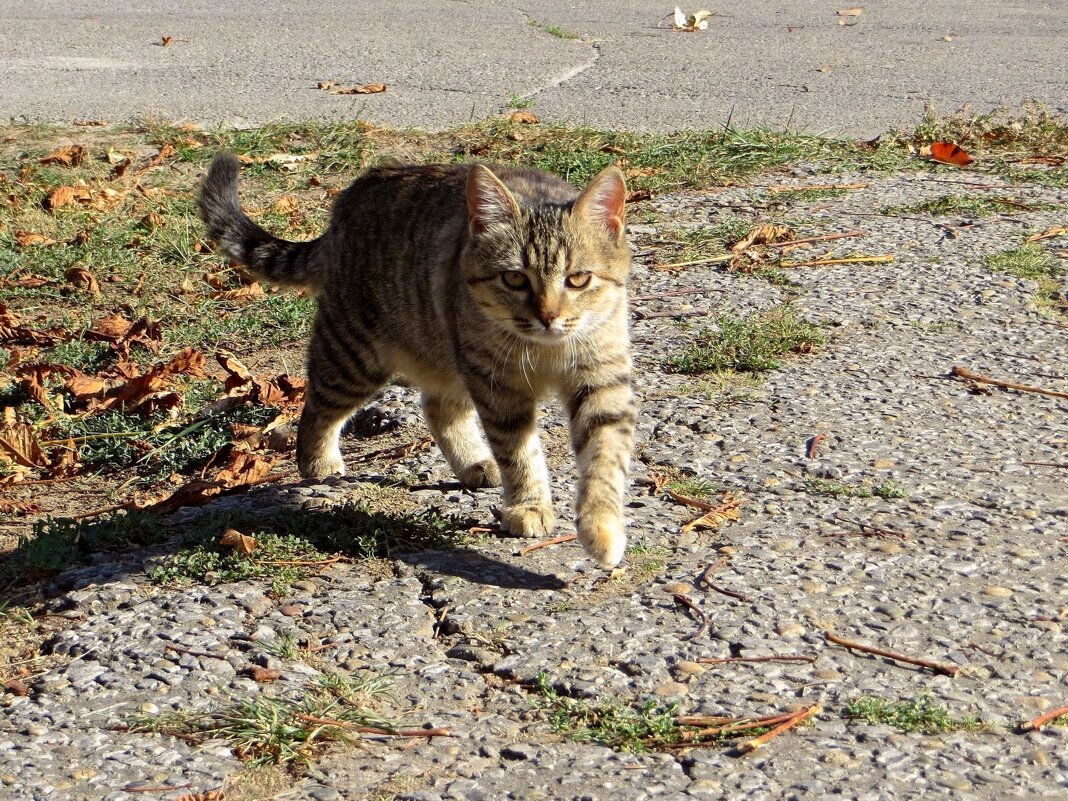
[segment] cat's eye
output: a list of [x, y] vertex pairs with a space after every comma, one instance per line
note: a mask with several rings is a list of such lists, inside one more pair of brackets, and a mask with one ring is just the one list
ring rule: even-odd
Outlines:
[[570, 274], [565, 279], [566, 286], [575, 289], [580, 289], [586, 287], [590, 282], [592, 273], [584, 271]]
[[530, 285], [528, 277], [523, 272], [515, 270], [511, 270], [501, 273], [501, 281], [510, 289], [518, 290], [527, 289]]

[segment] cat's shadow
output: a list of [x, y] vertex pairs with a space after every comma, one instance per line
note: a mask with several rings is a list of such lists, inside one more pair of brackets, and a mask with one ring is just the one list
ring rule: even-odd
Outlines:
[[555, 575], [534, 572], [526, 568], [500, 560], [474, 547], [460, 547], [447, 550], [429, 550], [399, 555], [395, 558], [417, 570], [432, 574], [453, 576], [471, 583], [510, 589], [538, 591], [563, 590], [568, 584]]

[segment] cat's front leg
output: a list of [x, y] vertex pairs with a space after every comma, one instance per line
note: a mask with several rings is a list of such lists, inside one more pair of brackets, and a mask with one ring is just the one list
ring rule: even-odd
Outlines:
[[570, 434], [578, 465], [579, 479], [576, 506], [576, 526], [578, 538], [587, 553], [601, 566], [611, 569], [622, 560], [626, 544], [623, 516], [623, 500], [636, 420], [636, 408], [628, 373], [621, 368], [620, 372], [584, 382], [572, 387], [565, 396], [570, 419]]
[[520, 397], [502, 398], [502, 393], [496, 393], [492, 403], [476, 400], [476, 406], [489, 444], [501, 472], [505, 505], [500, 522], [502, 529], [513, 536], [524, 537], [539, 537], [549, 535], [555, 524], [547, 466], [536, 431], [536, 408], [534, 400]]

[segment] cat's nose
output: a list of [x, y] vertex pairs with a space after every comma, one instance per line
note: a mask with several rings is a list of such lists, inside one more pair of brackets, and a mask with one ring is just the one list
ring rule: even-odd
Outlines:
[[551, 328], [552, 324], [559, 316], [559, 309], [553, 308], [543, 308], [539, 310], [538, 318], [543, 322], [546, 329]]

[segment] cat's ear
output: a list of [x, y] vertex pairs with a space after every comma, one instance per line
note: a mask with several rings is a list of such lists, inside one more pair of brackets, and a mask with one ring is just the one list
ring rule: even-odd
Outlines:
[[616, 241], [621, 239], [624, 229], [624, 207], [627, 194], [623, 175], [618, 167], [609, 166], [596, 175], [587, 185], [574, 205], [574, 212], [587, 221], [603, 230]]
[[475, 164], [468, 174], [466, 193], [470, 228], [472, 234], [477, 236], [492, 226], [499, 224], [514, 224], [519, 218], [519, 207], [513, 195], [503, 183], [486, 166]]

